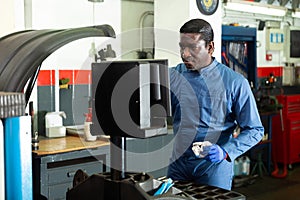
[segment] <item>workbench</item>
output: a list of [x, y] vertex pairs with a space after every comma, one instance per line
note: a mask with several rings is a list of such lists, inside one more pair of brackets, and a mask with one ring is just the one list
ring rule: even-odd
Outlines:
[[82, 170], [89, 175], [100, 173], [107, 171], [105, 163], [109, 163], [110, 161], [109, 151], [110, 153], [109, 143], [109, 139], [105, 138], [99, 138], [95, 141], [89, 142], [85, 141], [84, 138], [76, 136], [65, 136], [67, 137], [53, 138], [39, 137], [39, 150], [32, 151], [33, 173], [33, 193], [34, 199], [65, 199], [67, 190], [73, 187], [73, 178], [77, 170], [81, 169]]

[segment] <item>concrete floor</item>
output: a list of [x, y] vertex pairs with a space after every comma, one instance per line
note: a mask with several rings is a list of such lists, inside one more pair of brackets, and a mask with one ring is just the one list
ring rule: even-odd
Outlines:
[[245, 195], [247, 200], [291, 200], [300, 199], [300, 164], [298, 163], [292, 165], [292, 168], [288, 171], [288, 175], [284, 178], [275, 178], [271, 176], [267, 175], [262, 176], [255, 179], [253, 183], [249, 184], [239, 187], [233, 187], [233, 191], [239, 192], [241, 194]]

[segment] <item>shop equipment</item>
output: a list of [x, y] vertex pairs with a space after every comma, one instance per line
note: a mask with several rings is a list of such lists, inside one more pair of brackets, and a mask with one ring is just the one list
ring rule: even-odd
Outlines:
[[82, 27], [78, 28], [62, 29], [32, 30], [26, 30], [12, 33], [4, 37], [0, 38], [0, 91], [13, 92], [23, 92], [26, 84], [28, 83], [25, 93], [26, 102], [28, 102], [40, 69], [42, 63], [48, 56], [61, 47], [73, 41], [88, 37], [115, 37], [115, 33], [113, 29], [110, 25], [97, 25], [99, 26]]
[[[32, 91], [42, 63], [47, 57], [62, 46], [75, 40], [87, 37], [115, 37], [115, 33], [113, 29], [110, 25], [101, 25], [97, 26], [65, 29], [56, 30], [52, 29], [40, 30], [27, 30], [16, 32], [0, 38], [0, 91], [11, 92], [23, 92], [26, 85], [25, 96], [25, 102], [24, 109], [27, 104]], [[80, 174], [75, 176], [77, 181], [74, 181], [74, 187], [67, 192], [68, 199], [112, 199], [166, 199], [166, 197], [170, 199], [199, 199], [204, 196], [217, 197], [231, 199], [244, 199], [244, 196], [237, 193], [213, 187], [206, 187], [193, 184], [185, 184], [176, 183], [167, 193], [153, 197], [152, 194], [158, 188], [162, 181], [154, 179], [149, 175], [144, 173], [132, 173], [124, 171], [127, 167], [123, 165], [111, 169], [110, 174], [95, 174], [89, 177]], [[155, 91], [150, 95], [154, 97], [153, 101], [142, 99], [142, 101], [134, 101], [135, 99], [131, 97], [131, 110], [134, 111], [136, 107], [136, 112], [130, 112], [130, 118], [137, 120], [140, 113], [148, 113], [151, 117], [135, 122], [140, 125], [136, 130], [141, 130], [137, 132], [132, 131], [118, 132], [114, 132], [101, 126], [94, 130], [100, 130], [99, 134], [111, 134], [111, 144], [117, 148], [111, 148], [111, 160], [112, 165], [117, 166], [125, 154], [119, 152], [120, 149], [125, 150], [126, 145], [124, 138], [131, 134], [141, 134], [132, 137], [152, 137], [164, 134], [166, 124], [161, 122], [165, 121], [162, 117], [169, 115], [169, 104], [166, 103], [168, 99], [166, 89], [162, 83], [167, 83], [168, 79], [158, 79], [158, 74], [163, 75], [159, 78], [164, 78], [168, 77], [166, 67], [162, 67], [158, 66], [150, 67], [149, 61], [146, 68], [139, 68], [143, 71], [138, 76], [148, 75], [143, 70], [147, 68], [155, 74], [152, 79], [146, 76], [140, 80], [147, 80], [141, 84], [153, 81], [150, 87], [142, 91], [144, 98], [150, 93], [143, 93], [150, 90]], [[16, 126], [10, 131], [16, 133], [15, 128], [23, 125], [22, 120], [16, 120], [12, 119], [7, 121], [7, 126], [19, 123], [20, 126]], [[102, 122], [101, 114], [99, 112], [101, 109], [97, 106], [93, 106], [96, 118], [94, 122]], [[9, 142], [14, 145], [12, 149], [17, 153], [23, 152], [19, 148], [24, 142]], [[19, 173], [15, 169], [16, 165], [9, 162], [5, 162], [6, 168], [11, 169], [11, 174]], [[11, 194], [22, 195], [16, 189], [11, 187], [15, 183], [10, 183], [5, 185], [12, 190]], [[158, 103], [158, 107], [154, 107], [149, 110], [151, 103], [155, 102], [164, 100], [164, 104]], [[95, 100], [99, 101], [94, 105], [102, 105], [99, 97], [102, 96], [100, 90], [95, 92], [100, 92], [99, 96], [95, 96]], [[145, 107], [136, 105], [144, 101], [149, 105]], [[135, 90], [133, 97], [139, 97], [139, 90]], [[18, 133], [12, 136], [12, 140], [17, 141]], [[24, 120], [30, 125], [30, 118], [28, 115]], [[157, 117], [153, 117], [151, 122], [152, 112], [160, 115]], [[5, 155], [11, 156], [10, 152], [5, 148]], [[94, 86], [98, 89], [98, 82], [93, 82]], [[26, 155], [22, 154], [21, 158], [32, 155], [27, 153]], [[30, 137], [25, 138], [30, 139], [24, 143], [31, 144]], [[116, 93], [111, 93], [107, 96], [110, 98]], [[24, 174], [31, 178], [30, 172]], [[27, 170], [32, 168], [27, 166], [23, 165]], [[131, 72], [135, 72], [138, 68], [134, 68]], [[22, 186], [27, 185], [22, 183], [17, 185]], [[136, 80], [136, 76], [132, 76], [133, 80]], [[123, 113], [122, 109], [116, 111]], [[31, 158], [26, 161], [31, 163]], [[106, 69], [105, 73], [111, 71]], [[146, 112], [139, 111], [146, 109]], [[100, 72], [104, 68], [99, 68]], [[163, 109], [156, 109], [161, 107], [165, 108]], [[30, 126], [28, 132], [30, 136]], [[163, 113], [159, 112], [166, 109]], [[105, 132], [101, 131], [103, 127]], [[115, 77], [110, 75], [111, 78]]]
[[[51, 54], [58, 49], [66, 44], [76, 40], [88, 37], [115, 37], [115, 33], [113, 29], [110, 25], [100, 25], [96, 26], [64, 29], [26, 30], [12, 33], [0, 38], [0, 95], [0, 118], [5, 119], [3, 123], [4, 127], [3, 131], [5, 136], [4, 143], [4, 152], [5, 158], [4, 162], [5, 168], [5, 177], [7, 182], [4, 184], [1, 181], [0, 198], [5, 195], [5, 199], [32, 199], [32, 188], [31, 145], [31, 120], [30, 116], [25, 116], [25, 110], [39, 72], [42, 62]], [[18, 95], [22, 97], [17, 99], [18, 101], [3, 101], [10, 100], [14, 95]], [[0, 167], [1, 180], [3, 180], [3, 166]], [[2, 191], [5, 184], [5, 193]], [[16, 102], [18, 104], [10, 104]]]
[[281, 109], [282, 109], [282, 104], [278, 102], [277, 97], [276, 99], [276, 94], [282, 94], [283, 92], [282, 87], [278, 85], [277, 80], [277, 78], [272, 74], [274, 73], [270, 73], [270, 75], [264, 79], [263, 79], [261, 84], [260, 84], [258, 89], [256, 90], [254, 95], [255, 95], [256, 100], [258, 109], [260, 113], [277, 112]]
[[243, 75], [248, 81], [251, 87], [256, 90], [258, 86], [257, 79], [257, 64], [256, 60], [257, 38], [256, 34], [258, 30], [255, 28], [239, 26], [222, 25], [222, 50], [221, 54], [222, 58], [222, 63], [229, 67], [235, 71]]
[[[296, 94], [292, 95], [279, 95], [276, 97], [279, 103], [283, 104], [282, 110], [279, 116], [275, 116], [273, 122], [273, 135], [272, 142], [274, 157], [275, 161], [284, 165], [284, 171], [283, 175], [286, 176], [287, 174], [287, 168], [292, 166], [292, 164], [300, 162], [300, 145], [299, 147], [300, 139], [300, 95]], [[274, 174], [279, 173], [275, 165], [275, 170]]]
[[[287, 141], [284, 135], [284, 127], [282, 111], [283, 107], [282, 101], [279, 101], [276, 95], [278, 93], [282, 95], [283, 91], [282, 87], [277, 84], [277, 78], [271, 72], [268, 77], [264, 79], [260, 85], [258, 90], [255, 92], [255, 96], [257, 104], [258, 109], [262, 117], [263, 116], [268, 116], [273, 118], [271, 125], [269, 121], [268, 127], [272, 129], [271, 134], [272, 134], [271, 143], [273, 147], [272, 148], [271, 157], [272, 155], [273, 168], [274, 168], [271, 174], [273, 177], [282, 178], [286, 177], [287, 173], [287, 162], [286, 147]], [[261, 152], [258, 152], [258, 163], [259, 174], [262, 175], [264, 169], [261, 157]], [[278, 154], [275, 152], [279, 152], [280, 151], [284, 158], [280, 159], [278, 158]], [[281, 171], [278, 166], [279, 162], [282, 162], [283, 167]], [[278, 136], [280, 137], [280, 146], [278, 142], [275, 145], [275, 141], [278, 141]], [[277, 123], [276, 128], [274, 128], [274, 123]], [[281, 130], [281, 133], [278, 135], [278, 130]], [[277, 115], [279, 112], [279, 116]]]
[[168, 180], [161, 180], [155, 179], [149, 174], [142, 172], [128, 172], [126, 169], [126, 138], [141, 138], [158, 137], [167, 133], [167, 117], [171, 115], [170, 106], [169, 75], [168, 62], [164, 59], [151, 59], [145, 60], [116, 61], [95, 63], [92, 66], [92, 93], [93, 97], [92, 104], [92, 113], [93, 124], [90, 131], [95, 135], [104, 134], [110, 136], [110, 172], [106, 173], [94, 174], [89, 176], [81, 171], [77, 171], [74, 178], [73, 187], [67, 193], [67, 200], [84, 199], [95, 199], [99, 200], [106, 199], [122, 200], [173, 199], [244, 199], [244, 196], [238, 193], [214, 187], [195, 184], [191, 182], [185, 183]]
[[[280, 110], [280, 120], [281, 130], [282, 146], [279, 147], [277, 151], [277, 153], [279, 149], [280, 151], [281, 149], [283, 157], [281, 161], [283, 166], [282, 170], [279, 169], [278, 164], [278, 158], [276, 154], [276, 151], [273, 151], [272, 154], [273, 160], [274, 170], [271, 175], [274, 177], [279, 178], [284, 178], [287, 176], [288, 172], [287, 167], [288, 163], [287, 156], [287, 141], [285, 133], [283, 120], [282, 107]], [[278, 138], [278, 134], [276, 139], [276, 135], [275, 137], [275, 142]]]
[[5, 199], [5, 179], [4, 162], [4, 136], [2, 120], [0, 120], [0, 199]]
[[0, 92], [0, 158], [0, 199], [32, 199], [32, 186], [31, 149], [31, 119], [29, 116], [25, 116], [25, 97], [23, 93], [7, 92]]

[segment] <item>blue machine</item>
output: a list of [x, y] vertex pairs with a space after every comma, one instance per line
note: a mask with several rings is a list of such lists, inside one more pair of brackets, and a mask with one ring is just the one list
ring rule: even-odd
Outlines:
[[4, 136], [2, 120], [0, 120], [0, 199], [4, 199], [5, 197], [5, 182], [4, 165]]
[[32, 175], [31, 142], [31, 116], [21, 116], [19, 117], [12, 117], [4, 119], [4, 142], [5, 154], [4, 158], [5, 162], [5, 193], [6, 199], [23, 200], [32, 200]]

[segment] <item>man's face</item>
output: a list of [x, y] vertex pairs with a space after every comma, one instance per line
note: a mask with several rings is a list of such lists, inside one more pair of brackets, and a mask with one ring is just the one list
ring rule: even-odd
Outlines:
[[181, 33], [180, 36], [180, 44], [179, 42], [181, 57], [187, 68], [193, 70], [198, 70], [204, 67], [209, 65], [211, 62], [211, 57], [213, 50], [213, 42], [210, 42], [205, 48], [205, 41], [202, 39], [200, 39], [200, 34], [198, 33]]

